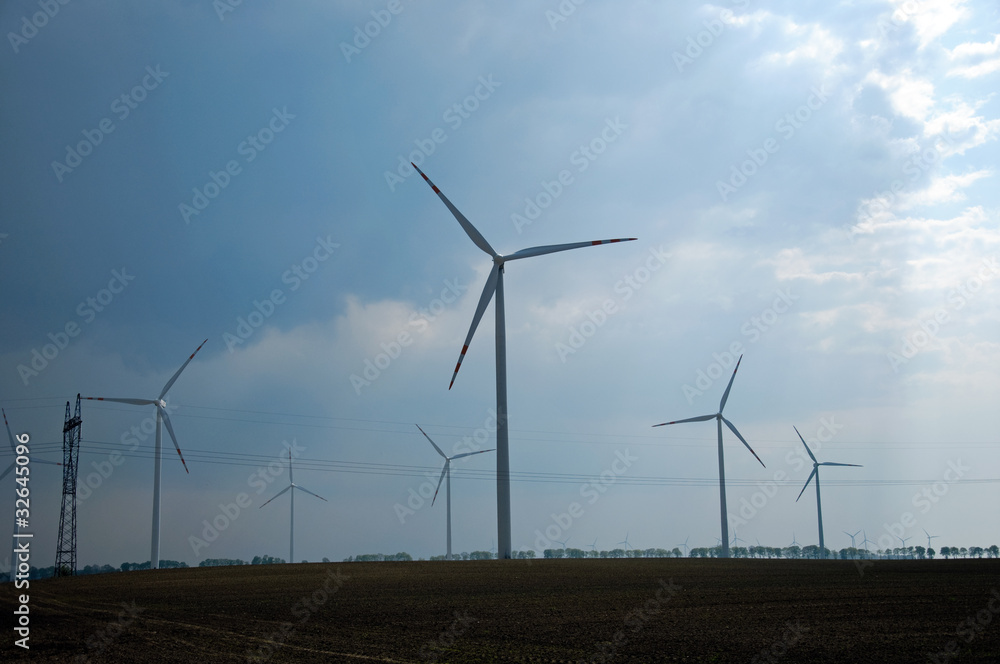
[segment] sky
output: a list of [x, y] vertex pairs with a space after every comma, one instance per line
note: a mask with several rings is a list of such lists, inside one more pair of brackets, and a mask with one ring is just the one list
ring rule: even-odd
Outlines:
[[[414, 161], [501, 254], [539, 245], [628, 237], [638, 240], [511, 262], [505, 274], [513, 545], [518, 551], [566, 545], [589, 549], [714, 546], [720, 533], [716, 432], [711, 421], [656, 428], [651, 425], [715, 412], [738, 357], [743, 355], [725, 410], [766, 468], [727, 429], [724, 442], [731, 538], [774, 546], [818, 543], [814, 487], [796, 499], [812, 468], [794, 425], [821, 460], [862, 465], [821, 469], [826, 545], [839, 550], [861, 529], [875, 548], [907, 545], [968, 546], [999, 543], [1000, 203], [998, 176], [1000, 13], [996, 3], [959, 0], [820, 2], [472, 2], [435, 5], [404, 0], [264, 4], [201, 0], [51, 3], [17, 0], [0, 7], [4, 194], [0, 199], [0, 401], [14, 433], [30, 436], [32, 565], [54, 564], [62, 486], [60, 460], [65, 405], [77, 396], [153, 399], [199, 344], [208, 339], [166, 396], [187, 474], [164, 431], [160, 557], [195, 564], [206, 558], [288, 557], [289, 495], [260, 506], [288, 483], [287, 458], [293, 455], [295, 481], [327, 501], [297, 493], [295, 558], [313, 561], [403, 551], [424, 558], [445, 553], [445, 491], [430, 505], [443, 461], [415, 427], [419, 423], [448, 455], [495, 447], [494, 309], [488, 307], [452, 389], [449, 382], [492, 263], [408, 163]], [[84, 400], [78, 483], [78, 565], [148, 561], [153, 494], [153, 407]], [[453, 462], [453, 550], [490, 550], [496, 543], [495, 456], [488, 452]], [[14, 475], [0, 481], [0, 531], [13, 529]]]

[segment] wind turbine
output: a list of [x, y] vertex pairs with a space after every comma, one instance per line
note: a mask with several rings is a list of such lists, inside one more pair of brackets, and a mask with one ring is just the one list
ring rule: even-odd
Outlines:
[[720, 402], [719, 411], [715, 414], [706, 415], [654, 425], [656, 427], [681, 423], [707, 421], [713, 419], [717, 419], [720, 493], [721, 533], [722, 557], [726, 558], [730, 557], [725, 481], [724, 455], [723, 446], [722, 427], [723, 421], [762, 465], [763, 463], [731, 422], [723, 417], [722, 413], [729, 396], [732, 385], [742, 358], [741, 354], [730, 380]]
[[686, 558], [688, 555], [688, 548], [689, 536], [687, 536], [684, 543], [680, 546], [683, 546], [684, 550], [684, 554]]
[[159, 554], [160, 508], [161, 446], [161, 420], [165, 425], [167, 430], [183, 465], [186, 473], [189, 473], [167, 413], [164, 397], [182, 372], [208, 340], [206, 339], [189, 357], [165, 385], [156, 399], [99, 398], [87, 397], [88, 400], [93, 400], [115, 402], [141, 406], [152, 405], [156, 406], [156, 418], [154, 464], [152, 530], [151, 540], [151, 569], [158, 569]]
[[497, 557], [511, 559], [510, 476], [507, 410], [506, 352], [503, 275], [505, 262], [512, 260], [543, 255], [578, 248], [635, 240], [637, 238], [626, 238], [541, 246], [524, 249], [505, 256], [497, 253], [480, 233], [416, 165], [410, 162], [446, 206], [476, 246], [491, 257], [494, 264], [484, 288], [448, 388], [451, 389], [478, 325], [491, 299], [496, 295], [495, 316], [497, 427], [497, 518], [499, 553]]
[[594, 541], [590, 546], [590, 547], [592, 551], [596, 551], [596, 545], [597, 539], [596, 537]]
[[855, 543], [855, 541], [856, 535], [860, 533], [862, 531], [857, 531], [856, 533], [852, 534], [846, 531], [841, 531], [843, 532], [850, 537], [852, 544], [852, 549], [856, 548]]
[[828, 462], [818, 462], [801, 435], [795, 427], [793, 427], [803, 444], [809, 456], [813, 461], [813, 469], [795, 502], [797, 502], [811, 481], [815, 477], [819, 537], [820, 557], [825, 559], [826, 555], [822, 519], [819, 470], [819, 466], [842, 466], [861, 467], [860, 465]]
[[936, 538], [940, 537], [936, 535], [931, 535], [925, 530], [927, 529], [923, 529], [927, 537], [928, 541], [928, 545], [927, 548], [930, 549], [931, 547], [931, 540], [935, 538]]
[[[17, 450], [17, 445], [6, 417], [5, 411], [1, 409], [9, 441], [14, 458], [8, 467], [0, 476], [0, 480], [6, 477], [17, 465], [17, 456], [28, 456], [30, 465], [39, 463], [49, 465], [62, 466], [61, 463], [36, 458], [31, 455], [18, 455]], [[16, 567], [16, 559], [15, 555], [16, 545], [20, 538], [21, 528], [20, 521], [15, 518], [15, 530], [12, 539], [12, 545], [10, 562], [9, 577], [12, 582], [14, 579], [14, 570]]]
[[434, 448], [445, 460], [444, 466], [432, 501], [432, 506], [436, 500], [436, 496], [440, 488], [442, 481], [447, 477], [446, 491], [447, 517], [447, 547], [446, 560], [452, 560], [451, 515], [450, 478], [450, 464], [451, 460], [495, 450], [490, 449], [460, 454], [450, 457], [449, 458], [423, 430], [418, 424], [417, 427], [432, 445]]
[[562, 550], [565, 551], [566, 549], [566, 544], [570, 538], [569, 536], [566, 541], [553, 540], [557, 543], [561, 544], [562, 546]]
[[628, 531], [624, 540], [616, 544], [625, 544], [625, 549], [626, 553], [630, 550], [630, 546], [628, 538]]
[[260, 506], [262, 508], [273, 500], [286, 492], [291, 491], [290, 498], [290, 543], [289, 564], [295, 563], [294, 554], [294, 489], [297, 489], [321, 499], [325, 502], [329, 502], [326, 499], [294, 483], [293, 476], [291, 450], [289, 450], [289, 480], [290, 484], [281, 491]]
[[902, 548], [903, 550], [901, 555], [906, 555], [906, 557], [909, 557], [906, 542], [910, 539], [912, 539], [912, 536], [906, 538], [898, 537], [897, 535], [897, 539], [900, 539], [902, 543]]
[[869, 552], [867, 545], [870, 543], [874, 543], [868, 540], [867, 539], [866, 533], [863, 529], [862, 531], [863, 537], [863, 543], [862, 543], [865, 548], [866, 553], [869, 557], [870, 555], [870, 550]]

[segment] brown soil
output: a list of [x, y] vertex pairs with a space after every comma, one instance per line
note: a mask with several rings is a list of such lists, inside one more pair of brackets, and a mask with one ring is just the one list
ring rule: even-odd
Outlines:
[[[636, 560], [583, 560], [310, 564], [146, 571], [30, 582], [30, 652], [14, 646], [9, 626], [2, 647], [3, 661], [69, 662], [82, 655], [95, 662], [333, 662], [609, 662], [1000, 662], [1000, 560], [878, 561], [862, 566], [850, 561], [640, 559]], [[0, 590], [8, 626], [19, 592], [6, 583]]]

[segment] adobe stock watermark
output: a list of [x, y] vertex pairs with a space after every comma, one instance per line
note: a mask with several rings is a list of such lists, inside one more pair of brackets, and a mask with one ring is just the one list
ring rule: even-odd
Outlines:
[[[84, 468], [78, 471], [78, 476], [75, 501], [78, 505], [89, 499], [112, 475], [118, 467], [124, 464], [126, 457], [119, 450], [112, 450], [103, 460], [91, 462], [91, 466], [94, 470], [83, 477]], [[124, 445], [130, 445], [126, 453], [133, 453], [139, 448], [140, 444], [155, 434], [156, 426], [156, 416], [147, 416], [138, 425], [134, 425], [120, 435], [120, 442]], [[164, 410], [168, 416], [173, 414], [177, 411], [178, 407], [169, 403], [169, 397], [165, 397], [164, 402]]]
[[68, 5], [71, 0], [38, 0], [37, 5], [40, 10], [30, 15], [22, 16], [20, 30], [16, 32], [8, 32], [8, 39], [15, 54], [19, 53], [20, 48], [36, 36], [60, 11], [62, 6]]
[[763, 663], [774, 664], [787, 655], [791, 647], [803, 641], [805, 633], [812, 629], [804, 624], [797, 618], [794, 623], [790, 621], [786, 621], [782, 636], [766, 648], [758, 652], [751, 660], [751, 664], [759, 664]]
[[[723, 202], [727, 202], [730, 196], [745, 185], [769, 160], [771, 156], [780, 150], [781, 145], [773, 135], [764, 140], [761, 146], [747, 149], [746, 153], [748, 157], [737, 165], [732, 163], [728, 181], [717, 180], [716, 187]], [[813, 117], [814, 113], [822, 108], [828, 100], [829, 95], [823, 84], [818, 87], [812, 87], [806, 101], [791, 112], [787, 113], [775, 123], [774, 129], [786, 143]]]
[[672, 578], [666, 581], [660, 577], [657, 589], [653, 597], [648, 600], [639, 608], [630, 610], [623, 619], [623, 628], [616, 631], [611, 638], [602, 640], [597, 652], [586, 660], [579, 661], [593, 664], [603, 664], [613, 660], [617, 655], [619, 650], [625, 646], [643, 630], [648, 622], [661, 613], [664, 605], [676, 596], [683, 587], [675, 583]]
[[[722, 34], [726, 28], [734, 23], [734, 15], [732, 10], [727, 8], [720, 11], [718, 18], [702, 21], [705, 28], [694, 35], [689, 35], [686, 40], [687, 44], [683, 52], [675, 50], [672, 54], [673, 61], [679, 73], [683, 73], [684, 67], [693, 65], [695, 61], [703, 55], [706, 49], [710, 48]], [[732, 0], [732, 4], [740, 9], [746, 9], [749, 5], [749, 0]]]
[[[115, 122], [108, 116], [98, 122], [96, 128], [82, 130], [83, 139], [73, 145], [65, 145], [66, 153], [64, 160], [54, 160], [50, 163], [58, 183], [62, 183], [66, 175], [70, 174], [102, 143], [106, 136], [111, 134], [116, 128]], [[124, 121], [147, 98], [149, 93], [156, 89], [171, 74], [161, 70], [159, 63], [155, 67], [149, 66], [145, 67], [146, 75], [127, 92], [123, 93], [110, 102], [110, 111], [116, 115], [119, 121]]]
[[955, 632], [956, 639], [949, 640], [939, 652], [927, 654], [928, 661], [934, 664], [944, 664], [957, 657], [961, 648], [962, 643], [971, 643], [984, 634], [1000, 613], [1000, 591], [995, 586], [991, 591], [984, 608], [969, 616], [957, 625]]
[[952, 319], [952, 314], [962, 309], [977, 296], [985, 284], [994, 278], [1000, 269], [996, 257], [983, 259], [975, 273], [949, 292], [947, 296], [948, 306], [936, 309], [932, 317], [920, 321], [917, 329], [901, 337], [901, 344], [898, 352], [891, 351], [886, 354], [887, 359], [895, 374], [899, 372], [899, 367], [906, 364], [934, 340], [943, 326], [947, 325]]
[[213, 0], [212, 4], [221, 23], [225, 21], [226, 14], [232, 13], [243, 4], [243, 0]]
[[416, 333], [422, 333], [429, 329], [430, 323], [434, 321], [467, 290], [467, 286], [460, 283], [457, 279], [451, 280], [446, 279], [439, 296], [435, 298], [426, 306], [419, 309], [411, 314], [405, 327], [392, 340], [380, 343], [381, 352], [365, 359], [360, 373], [352, 373], [349, 378], [356, 395], [360, 396], [363, 388], [371, 386], [414, 341], [411, 330]]
[[339, 47], [348, 64], [373, 42], [393, 20], [397, 16], [405, 9], [400, 0], [389, 0], [384, 9], [371, 10], [372, 20], [360, 25], [355, 26], [351, 42], [340, 41]]
[[29, 364], [17, 364], [17, 371], [24, 385], [28, 386], [30, 379], [35, 378], [50, 365], [69, 344], [71, 340], [80, 335], [84, 326], [94, 321], [99, 313], [103, 312], [128, 286], [135, 278], [126, 267], [111, 270], [111, 277], [106, 288], [99, 289], [96, 294], [80, 302], [76, 309], [76, 313], [82, 320], [82, 324], [76, 320], [69, 320], [59, 331], [46, 335], [51, 343], [46, 343], [39, 348], [34, 346], [30, 353], [31, 359]]
[[545, 11], [545, 17], [552, 31], [556, 30], [559, 24], [566, 22], [586, 0], [561, 0], [554, 10], [550, 9]]
[[446, 629], [435, 639], [427, 641], [421, 648], [419, 652], [420, 657], [423, 661], [436, 662], [453, 647], [456, 640], [467, 632], [471, 625], [478, 620], [467, 612], [454, 611], [454, 619]]
[[[231, 183], [234, 178], [243, 172], [243, 165], [236, 159], [231, 159], [218, 171], [208, 171], [208, 179], [203, 186], [192, 188], [193, 195], [190, 204], [183, 202], [178, 205], [179, 212], [186, 225], [190, 223], [192, 218], [201, 214]], [[296, 116], [288, 112], [286, 105], [280, 110], [276, 107], [272, 108], [271, 116], [264, 126], [238, 143], [235, 149], [238, 155], [244, 158], [244, 164], [250, 164], [275, 140], [276, 136], [285, 130]]]
[[[409, 495], [406, 501], [406, 505], [398, 502], [394, 504], [393, 510], [401, 525], [405, 525], [406, 519], [430, 503], [436, 490], [439, 479], [439, 471], [424, 473], [426, 479], [416, 490], [411, 487], [407, 490]], [[453, 457], [460, 454], [476, 452], [485, 449], [490, 437], [497, 432], [497, 416], [495, 410], [490, 408], [482, 426], [475, 429], [471, 436], [465, 436], [454, 444], [448, 456]]]
[[[540, 183], [541, 190], [534, 197], [526, 197], [523, 214], [511, 213], [511, 220], [518, 234], [523, 232], [524, 227], [533, 223], [563, 194], [565, 190], [575, 182], [573, 172], [568, 169], [563, 169], [550, 181], [543, 179]], [[616, 142], [628, 126], [620, 120], [620, 115], [613, 119], [607, 118], [603, 129], [585, 145], [581, 145], [571, 153], [568, 160], [575, 167], [577, 175], [583, 173], [603, 154], [612, 143]]]
[[296, 622], [284, 621], [279, 625], [278, 629], [262, 639], [265, 643], [255, 650], [247, 650], [247, 662], [258, 663], [268, 661], [280, 647], [294, 635], [299, 627], [309, 621], [343, 586], [351, 577], [341, 573], [340, 569], [328, 570], [323, 582], [316, 590], [299, 598], [291, 607], [290, 612]]
[[[615, 452], [615, 459], [606, 470], [602, 471], [596, 480], [582, 484], [579, 489], [580, 497], [586, 499], [587, 506], [592, 506], [598, 502], [617, 481], [618, 477], [624, 475], [639, 458], [630, 454], [629, 448], [623, 451], [619, 450]], [[536, 550], [541, 552], [552, 547], [554, 542], [560, 542], [562, 537], [574, 524], [585, 516], [587, 508], [579, 502], [574, 501], [567, 506], [566, 510], [558, 514], [554, 513], [550, 514], [551, 523], [545, 527], [544, 532], [536, 528], [534, 545]]]
[[857, 235], [871, 234], [871, 225], [877, 215], [889, 212], [891, 208], [909, 188], [936, 165], [943, 160], [946, 147], [955, 148], [955, 140], [951, 135], [949, 130], [933, 138], [933, 143], [928, 147], [916, 150], [908, 155], [901, 165], [902, 173], [907, 176], [905, 180], [898, 178], [892, 180], [886, 189], [874, 191], [871, 197], [863, 201], [857, 212], [855, 222], [849, 225], [846, 231], [849, 240], [854, 244]]
[[914, 17], [918, 12], [924, 8], [919, 0], [908, 0], [896, 8], [890, 15], [887, 20], [884, 16], [880, 16], [877, 25], [882, 38], [887, 37], [890, 32], [897, 32], [904, 26], [909, 19]]
[[[911, 503], [923, 515], [928, 514], [948, 493], [951, 485], [962, 480], [968, 472], [972, 470], [972, 466], [964, 464], [961, 458], [949, 460], [940, 480], [924, 487], [912, 496]], [[886, 550], [892, 548], [896, 539], [902, 539], [908, 531], [917, 527], [919, 523], [915, 514], [909, 510], [901, 514], [898, 520], [892, 523], [883, 522], [883, 531], [874, 543], [879, 549]], [[865, 568], [874, 565], [871, 560], [855, 560], [855, 566], [863, 579]]]
[[208, 548], [253, 504], [254, 496], [259, 496], [279, 477], [283, 475], [289, 464], [289, 459], [296, 459], [307, 449], [298, 444], [295, 438], [290, 442], [282, 441], [283, 450], [276, 459], [265, 466], [261, 466], [247, 478], [247, 484], [251, 489], [255, 489], [253, 496], [246, 492], [239, 492], [231, 503], [218, 503], [219, 512], [213, 517], [202, 521], [201, 537], [190, 535], [188, 541], [195, 556], [199, 555], [201, 551]]
[[91, 658], [99, 656], [132, 625], [147, 608], [139, 607], [134, 600], [130, 603], [121, 601], [122, 610], [118, 612], [117, 619], [113, 622], [109, 622], [107, 626], [88, 637], [85, 641], [88, 650], [88, 654], [76, 656], [73, 661], [77, 664], [85, 664], [91, 661]]
[[[416, 148], [406, 156], [399, 154], [396, 170], [384, 170], [384, 177], [390, 191], [394, 193], [396, 186], [402, 183], [416, 172], [412, 165], [421, 166], [425, 159], [435, 153], [438, 147], [448, 139], [448, 132], [438, 126], [430, 132], [428, 138], [413, 140]], [[464, 98], [448, 107], [442, 114], [442, 119], [454, 133], [480, 108], [482, 102], [488, 100], [502, 83], [494, 80], [493, 74], [478, 77], [478, 83], [472, 92]]]
[[652, 276], [664, 266], [671, 255], [664, 250], [664, 245], [649, 248], [649, 255], [643, 263], [615, 283], [614, 292], [620, 296], [616, 299], [606, 299], [599, 309], [587, 311], [587, 319], [578, 324], [569, 326], [569, 334], [566, 342], [557, 342], [554, 347], [561, 361], [565, 363], [568, 356], [575, 355], [598, 330], [606, 324], [609, 318], [621, 310], [621, 306], [628, 301], [651, 280]]
[[[778, 493], [783, 483], [791, 478], [784, 469], [776, 469], [770, 481], [756, 483], [757, 489], [748, 497], [740, 497], [738, 509], [728, 513], [729, 527], [734, 530], [747, 524], [762, 512]], [[835, 416], [821, 418], [815, 436], [806, 438], [806, 442], [814, 452], [818, 452], [825, 443], [829, 443], [844, 426], [836, 422]], [[796, 474], [813, 462], [801, 446], [796, 445], [786, 455], [784, 461]]]
[[[714, 362], [710, 363], [704, 370], [698, 369], [694, 385], [686, 383], [680, 388], [690, 406], [693, 405], [695, 398], [701, 396], [713, 386], [716, 381], [728, 375], [729, 371], [735, 364], [737, 358], [746, 351], [742, 341], [734, 341], [729, 345], [728, 350], [721, 353], [713, 353]], [[760, 314], [750, 317], [740, 328], [741, 334], [749, 339], [750, 344], [756, 343], [766, 332], [774, 327], [781, 316], [788, 312], [799, 298], [788, 289], [779, 289], [775, 291], [776, 296], [771, 306], [764, 309]]]
[[[281, 288], [275, 288], [261, 300], [253, 300], [253, 307], [247, 315], [237, 317], [234, 333], [223, 332], [223, 341], [231, 354], [237, 347], [242, 345], [275, 313], [276, 309], [287, 301], [287, 293]], [[330, 258], [341, 245], [332, 241], [332, 234], [325, 237], [317, 236], [312, 251], [299, 261], [291, 265], [281, 276], [281, 282], [289, 286], [288, 293], [296, 292], [306, 280], [315, 274], [321, 265]]]

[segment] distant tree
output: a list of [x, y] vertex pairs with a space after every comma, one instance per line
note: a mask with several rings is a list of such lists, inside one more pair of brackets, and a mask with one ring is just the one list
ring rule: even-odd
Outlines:
[[965, 547], [961, 547], [960, 550], [960, 555], [964, 558], [968, 556], [968, 549]]
[[926, 551], [924, 547], [918, 545], [918, 546], [914, 547], [914, 550], [918, 559], [925, 559]]
[[323, 563], [329, 563], [331, 562], [329, 558], [325, 557], [323, 557], [322, 560]]
[[256, 556], [252, 559], [251, 563], [252, 565], [275, 564], [284, 564], [286, 561], [283, 559], [275, 557], [268, 555], [262, 556]]
[[1000, 557], [1000, 547], [995, 544], [990, 546], [987, 550], [989, 557], [994, 558]]
[[978, 558], [982, 558], [985, 551], [982, 547], [977, 546], [969, 547], [969, 554], [974, 557]]
[[945, 559], [949, 559], [949, 558], [951, 554], [951, 548], [946, 546], [942, 546], [940, 550], [941, 555], [945, 557]]
[[928, 548], [926, 554], [927, 552], [927, 556], [930, 560], [934, 558], [936, 553], [934, 549], [932, 548]]

